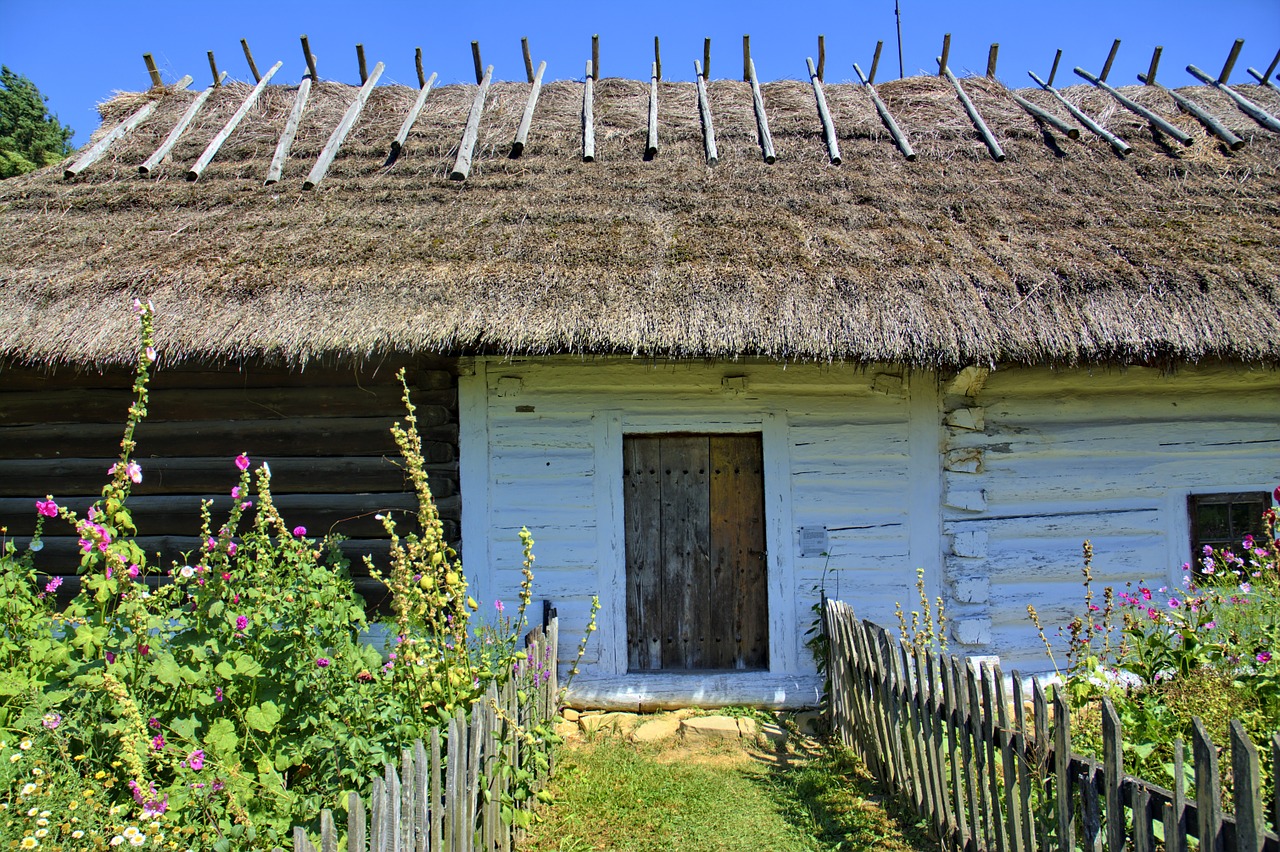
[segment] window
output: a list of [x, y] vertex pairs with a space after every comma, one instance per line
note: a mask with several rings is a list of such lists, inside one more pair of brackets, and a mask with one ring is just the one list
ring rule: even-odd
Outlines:
[[1246, 534], [1260, 535], [1262, 531], [1262, 514], [1271, 504], [1270, 495], [1264, 491], [1188, 495], [1188, 505], [1192, 558], [1199, 574], [1199, 565], [1197, 561], [1206, 545], [1216, 548], [1238, 546]]

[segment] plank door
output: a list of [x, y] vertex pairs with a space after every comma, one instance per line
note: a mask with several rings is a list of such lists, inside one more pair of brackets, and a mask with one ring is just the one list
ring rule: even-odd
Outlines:
[[744, 669], [766, 669], [768, 662], [767, 601], [762, 444], [760, 434], [706, 435], [625, 435], [624, 458], [628, 665], [630, 671]]

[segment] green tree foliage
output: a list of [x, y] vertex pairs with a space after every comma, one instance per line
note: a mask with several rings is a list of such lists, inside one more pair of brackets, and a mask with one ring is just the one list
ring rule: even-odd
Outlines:
[[49, 114], [45, 105], [47, 100], [30, 80], [4, 66], [0, 66], [0, 179], [22, 174], [57, 162], [71, 152], [70, 140], [74, 132], [72, 128], [62, 125], [54, 115]]

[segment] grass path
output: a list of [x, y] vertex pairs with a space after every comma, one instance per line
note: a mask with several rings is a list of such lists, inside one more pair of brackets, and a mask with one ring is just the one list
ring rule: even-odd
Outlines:
[[521, 848], [530, 852], [739, 852], [813, 852], [874, 849], [878, 852], [907, 852], [936, 848], [922, 832], [910, 826], [902, 827], [879, 805], [868, 776], [851, 756], [811, 747], [803, 753], [775, 754], [742, 748], [737, 743], [690, 747], [677, 741], [640, 745], [612, 735], [599, 735], [593, 741], [572, 743], [561, 750], [552, 790], [557, 802], [540, 810], [540, 819]]

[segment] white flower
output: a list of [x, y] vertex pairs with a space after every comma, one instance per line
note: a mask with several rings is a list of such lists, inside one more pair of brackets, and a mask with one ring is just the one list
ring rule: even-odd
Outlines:
[[116, 835], [111, 839], [110, 844], [112, 846], [118, 846], [125, 842], [125, 838], [120, 835]]
[[21, 788], [20, 795], [24, 797], [29, 796], [36, 792], [37, 788], [34, 783], [27, 783]]
[[135, 826], [130, 826], [124, 830], [123, 834], [125, 838], [131, 839], [136, 836], [140, 833], [139, 829]]
[[133, 836], [130, 840], [130, 845], [135, 846], [142, 846], [146, 841], [146, 835], [140, 833]]

